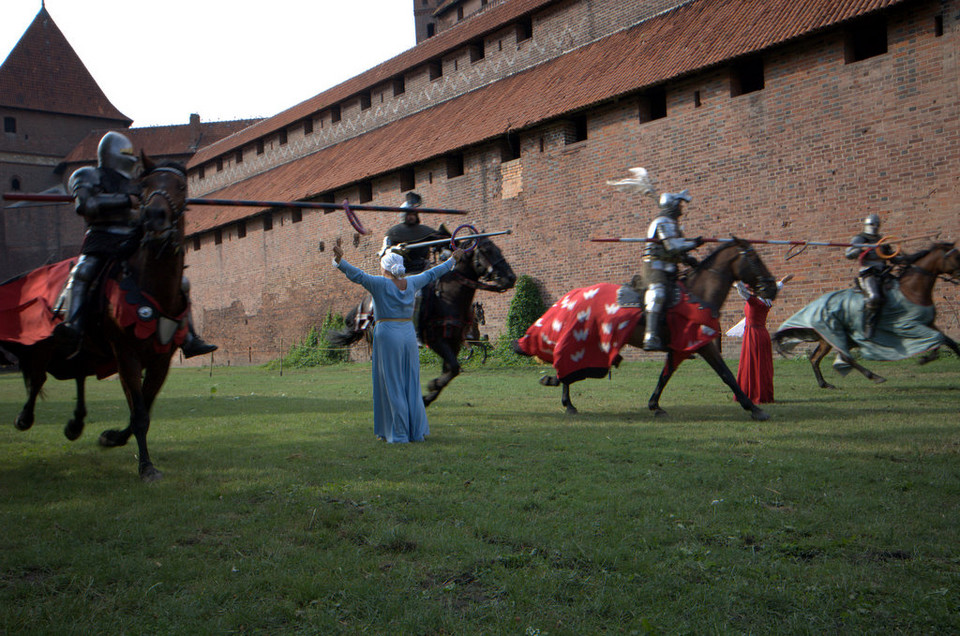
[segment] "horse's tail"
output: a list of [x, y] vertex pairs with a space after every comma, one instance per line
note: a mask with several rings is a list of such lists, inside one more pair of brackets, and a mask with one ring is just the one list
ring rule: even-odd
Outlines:
[[339, 330], [332, 329], [327, 332], [327, 338], [330, 344], [335, 347], [347, 347], [360, 340], [365, 333], [357, 327], [357, 315], [359, 311], [359, 307], [354, 307], [351, 311], [346, 314], [344, 318], [346, 324], [346, 328]]

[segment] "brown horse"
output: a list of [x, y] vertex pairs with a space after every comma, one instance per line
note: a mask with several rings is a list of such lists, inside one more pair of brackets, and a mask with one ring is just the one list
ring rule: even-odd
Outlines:
[[[920, 358], [921, 364], [933, 359], [940, 344], [946, 344], [960, 357], [960, 346], [934, 326], [935, 312], [932, 293], [935, 282], [941, 277], [955, 283], [960, 275], [960, 253], [952, 242], [939, 242], [933, 244], [930, 248], [909, 256], [907, 262], [894, 285], [905, 300], [918, 308], [930, 308], [924, 312], [925, 319], [912, 326], [923, 331], [925, 344], [931, 335], [935, 343], [928, 354]], [[825, 380], [820, 369], [820, 363], [835, 346], [816, 327], [812, 322], [806, 327], [794, 326], [791, 318], [771, 337], [781, 355], [787, 355], [792, 347], [799, 342], [817, 343], [809, 357], [819, 387], [831, 389], [837, 388]], [[862, 314], [841, 312], [839, 304], [837, 311], [824, 310], [832, 316], [831, 324], [842, 326], [845, 332], [843, 342], [856, 342], [850, 335], [856, 332]], [[884, 382], [885, 378], [873, 372], [855, 361], [849, 353], [847, 344], [847, 351], [841, 350], [840, 355], [842, 361], [876, 383]], [[852, 289], [826, 295], [810, 304], [820, 303], [828, 296], [844, 294], [852, 297], [858, 295]], [[877, 337], [881, 336], [884, 314], [882, 309]], [[893, 359], [907, 358], [909, 354], [902, 354]], [[889, 311], [889, 298], [885, 309]]]
[[179, 164], [154, 165], [148, 157], [142, 156], [143, 163], [141, 220], [143, 235], [140, 247], [128, 261], [107, 266], [101, 286], [105, 298], [97, 320], [91, 321], [80, 353], [67, 350], [52, 336], [30, 345], [4, 342], [4, 346], [18, 358], [29, 398], [14, 422], [19, 430], [28, 430], [34, 422], [34, 408], [48, 372], [58, 379], [75, 379], [77, 384], [77, 403], [73, 417], [64, 429], [67, 438], [74, 441], [82, 433], [86, 411], [84, 404], [84, 379], [91, 375], [105, 376], [116, 370], [119, 374], [130, 412], [129, 426], [122, 430], [107, 430], [100, 435], [99, 444], [106, 447], [123, 446], [132, 435], [137, 439], [140, 478], [148, 482], [163, 478], [150, 459], [146, 440], [150, 422], [150, 409], [165, 380], [174, 351], [185, 335], [187, 304], [180, 287], [184, 265], [184, 213], [187, 191], [185, 169]]
[[[715, 320], [735, 280], [742, 281], [754, 289], [760, 297], [772, 300], [776, 297], [777, 287], [775, 280], [750, 243], [744, 239], [733, 238], [730, 242], [718, 248], [681, 281], [692, 300], [709, 311]], [[679, 364], [694, 352], [700, 355], [732, 390], [738, 402], [756, 420], [766, 420], [770, 416], [751, 401], [738, 384], [736, 378], [724, 362], [716, 338], [703, 341], [694, 349], [684, 353], [671, 348], [668, 352], [657, 386], [648, 403], [648, 407], [657, 417], [667, 413], [658, 405], [662, 392]], [[603, 377], [610, 369], [606, 368], [585, 368], [562, 377], [548, 376], [541, 379], [541, 383], [548, 386], [562, 385], [561, 402], [569, 415], [578, 413], [570, 398], [569, 384], [589, 377]], [[637, 307], [632, 313], [635, 325], [623, 343], [642, 348], [645, 323], [641, 308]], [[514, 350], [525, 355], [531, 355], [530, 348], [517, 343]]]

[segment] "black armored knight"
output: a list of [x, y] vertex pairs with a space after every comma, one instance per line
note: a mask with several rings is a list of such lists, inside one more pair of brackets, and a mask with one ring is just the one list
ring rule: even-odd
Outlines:
[[[381, 256], [389, 247], [403, 244], [409, 244], [441, 238], [433, 228], [420, 223], [419, 213], [416, 208], [422, 204], [422, 197], [415, 192], [407, 192], [405, 202], [400, 206], [405, 209], [402, 216], [401, 222], [389, 228], [386, 234], [381, 251]], [[426, 270], [430, 264], [431, 247], [419, 248], [404, 250], [404, 263], [407, 274], [415, 274]]]
[[[66, 305], [64, 322], [55, 328], [56, 337], [78, 348], [84, 331], [91, 289], [108, 262], [128, 259], [136, 250], [142, 235], [138, 212], [141, 191], [137, 178], [139, 170], [138, 160], [130, 140], [122, 134], [112, 131], [105, 134], [98, 144], [98, 166], [78, 168], [70, 177], [68, 185], [74, 197], [76, 213], [83, 216], [88, 225], [81, 248], [81, 255], [71, 272], [64, 293]], [[197, 336], [190, 321], [188, 333], [182, 347], [185, 358], [215, 351], [217, 347], [204, 341]], [[184, 277], [184, 294], [187, 294], [189, 284]]]

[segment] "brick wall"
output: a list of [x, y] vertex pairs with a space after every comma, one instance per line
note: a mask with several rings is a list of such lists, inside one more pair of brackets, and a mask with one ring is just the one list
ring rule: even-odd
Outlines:
[[[957, 68], [959, 1], [916, 3], [889, 14], [889, 52], [851, 64], [845, 63], [843, 33], [835, 30], [764, 54], [764, 89], [732, 98], [729, 70], [720, 67], [667, 85], [668, 117], [641, 124], [638, 99], [626, 98], [588, 112], [588, 139], [567, 144], [567, 122], [552, 122], [520, 133], [521, 157], [502, 167], [499, 146], [464, 150], [464, 175], [448, 180], [443, 161], [416, 165], [416, 184], [426, 204], [471, 209], [470, 222], [485, 230], [512, 229], [514, 234], [496, 239], [516, 272], [539, 279], [550, 302], [571, 288], [602, 281], [625, 282], [639, 269], [639, 246], [589, 243], [590, 236], [641, 236], [656, 212], [654, 201], [619, 193], [604, 181], [625, 176], [627, 168], [641, 165], [650, 169], [662, 191], [690, 190], [693, 198], [682, 220], [690, 236], [849, 241], [860, 229], [862, 218], [873, 211], [881, 215], [884, 234], [909, 237], [940, 232], [943, 239], [958, 240], [960, 233], [956, 204], [960, 174], [960, 105]], [[370, 272], [377, 271], [375, 254], [385, 230], [397, 220], [395, 214], [367, 213], [361, 218], [373, 234], [352, 245], [353, 234], [342, 215], [304, 211], [302, 223], [274, 222], [270, 232], [251, 225], [242, 239], [225, 236], [219, 246], [205, 234], [200, 250], [188, 253], [197, 319], [205, 336], [222, 346], [217, 363], [263, 362], [302, 336], [329, 311], [345, 312], [362, 294], [330, 266], [330, 246], [337, 235], [345, 238], [347, 259]], [[759, 253], [775, 275], [796, 274], [770, 313], [771, 328], [818, 295], [848, 286], [857, 268], [838, 248], [813, 247], [786, 262], [787, 247], [759, 245]], [[957, 287], [940, 281], [934, 291], [941, 328], [959, 338]], [[485, 332], [493, 337], [502, 329], [511, 294], [477, 293], [488, 317]], [[727, 328], [742, 317], [742, 302], [734, 295], [723, 309], [722, 324]], [[396, 175], [373, 180], [374, 204], [380, 193], [398, 191]], [[943, 15], [944, 35], [934, 35], [934, 15]], [[504, 174], [510, 184], [522, 183], [519, 192], [502, 190]], [[444, 219], [423, 215], [424, 222], [435, 226]], [[356, 198], [356, 192], [342, 191], [334, 199]], [[920, 249], [924, 242], [911, 242], [908, 249]]]

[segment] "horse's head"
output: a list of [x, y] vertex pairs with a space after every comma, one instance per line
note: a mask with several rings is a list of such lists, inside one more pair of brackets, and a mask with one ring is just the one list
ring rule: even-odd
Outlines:
[[183, 214], [186, 207], [187, 189], [186, 172], [182, 165], [174, 162], [168, 162], [158, 165], [141, 152], [141, 160], [145, 171], [139, 180], [142, 188], [141, 220], [144, 234], [142, 244], [161, 250], [170, 249], [176, 252], [182, 247], [183, 229]]
[[954, 279], [960, 278], [960, 250], [957, 249], [954, 242], [939, 242], [934, 245], [933, 251], [939, 251], [941, 254], [938, 266], [938, 274], [945, 274]]
[[772, 301], [776, 298], [778, 287], [775, 279], [769, 271], [749, 241], [732, 236], [733, 244], [737, 250], [737, 256], [731, 263], [732, 270], [735, 274], [735, 279], [741, 281], [753, 290], [758, 297]]
[[484, 288], [491, 291], [502, 292], [509, 290], [515, 285], [517, 277], [497, 245], [487, 238], [479, 238], [474, 250], [463, 259], [462, 263], [467, 263], [478, 281], [484, 284]]
[[699, 264], [690, 280], [691, 289], [695, 289], [702, 298], [713, 298], [722, 302], [733, 281], [741, 281], [753, 290], [759, 297], [770, 300], [776, 299], [777, 291], [776, 281], [760, 258], [756, 251], [748, 241], [733, 236], [730, 241], [718, 248]]

